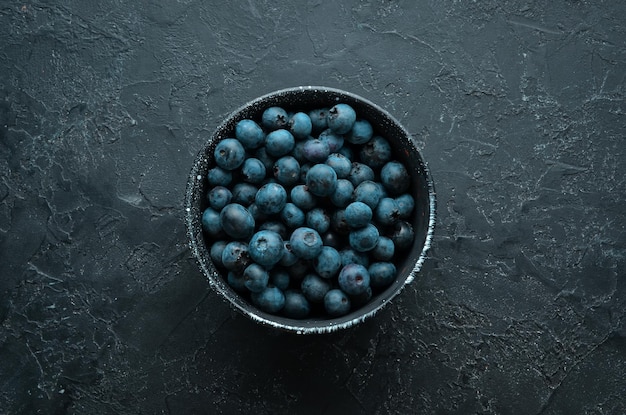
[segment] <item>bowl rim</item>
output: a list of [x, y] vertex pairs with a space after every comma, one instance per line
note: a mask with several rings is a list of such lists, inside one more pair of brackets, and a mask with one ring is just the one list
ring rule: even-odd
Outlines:
[[[298, 86], [276, 90], [262, 95], [247, 102], [228, 114], [214, 130], [198, 152], [188, 177], [184, 205], [184, 219], [189, 249], [212, 288], [225, 300], [237, 310], [252, 320], [266, 326], [298, 334], [318, 334], [329, 333], [355, 326], [374, 316], [388, 303], [403, 291], [404, 287], [412, 282], [423, 266], [432, 243], [436, 221], [436, 194], [434, 184], [430, 170], [407, 130], [399, 121], [386, 110], [368, 99], [348, 91], [336, 88], [321, 86]], [[426, 232], [423, 246], [418, 258], [406, 278], [391, 294], [372, 309], [349, 320], [345, 320], [346, 316], [321, 320], [303, 320], [280, 318], [294, 323], [290, 324], [272, 319], [278, 317], [264, 312], [241, 299], [233, 299], [233, 293], [226, 288], [223, 278], [210, 262], [208, 249], [202, 238], [202, 230], [198, 229], [199, 221], [193, 208], [197, 197], [194, 190], [198, 188], [197, 183], [205, 178], [200, 174], [200, 169], [207, 160], [207, 148], [214, 144], [221, 132], [244, 112], [267, 101], [283, 95], [288, 95], [304, 91], [329, 93], [339, 97], [343, 96], [368, 106], [392, 123], [407, 139], [407, 144], [416, 155], [428, 190], [428, 213]]]

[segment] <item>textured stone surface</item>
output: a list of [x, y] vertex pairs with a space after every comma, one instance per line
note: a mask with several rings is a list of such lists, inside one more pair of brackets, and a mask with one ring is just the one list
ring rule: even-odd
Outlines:
[[[626, 3], [615, 1], [433, 1], [253, 2], [136, 2], [75, 0], [0, 4], [0, 411], [10, 414], [295, 413], [434, 414], [620, 414], [626, 412], [626, 276], [625, 145]], [[369, 98], [395, 115], [412, 133], [431, 169], [438, 193], [438, 225], [434, 246], [420, 276], [384, 312], [353, 330], [320, 337], [296, 337], [260, 327], [231, 311], [209, 288], [187, 250], [181, 210], [187, 175], [196, 152], [224, 116], [250, 99], [276, 89], [309, 84], [338, 87]]]

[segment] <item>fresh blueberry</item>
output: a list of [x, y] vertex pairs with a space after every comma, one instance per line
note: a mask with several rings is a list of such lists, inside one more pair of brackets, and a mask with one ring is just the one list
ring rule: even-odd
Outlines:
[[325, 294], [331, 289], [330, 283], [316, 274], [307, 274], [303, 279], [300, 287], [302, 292], [309, 302], [314, 303], [319, 303], [323, 302]]
[[342, 266], [341, 257], [339, 253], [336, 249], [329, 246], [324, 246], [319, 256], [318, 256], [312, 260], [313, 266], [318, 275], [323, 278], [328, 279], [335, 277], [341, 268]]
[[394, 229], [393, 233], [391, 237], [394, 243], [396, 251], [401, 251], [409, 249], [412, 246], [414, 238], [415, 237], [413, 228], [410, 223], [403, 220], [398, 220], [394, 225]]
[[267, 230], [275, 232], [279, 234], [283, 240], [288, 239], [288, 230], [285, 224], [280, 221], [274, 220], [269, 220], [264, 222], [260, 225], [258, 230]]
[[226, 234], [235, 239], [247, 239], [253, 234], [255, 226], [255, 221], [253, 217], [247, 209], [241, 205], [236, 203], [232, 203], [225, 206], [220, 213], [219, 219], [222, 227]]
[[352, 168], [352, 162], [346, 157], [342, 154], [338, 153], [332, 153], [326, 158], [325, 164], [331, 166], [335, 171], [339, 179], [343, 179], [347, 178]]
[[211, 207], [210, 207], [204, 210], [201, 221], [202, 227], [207, 233], [213, 237], [221, 236], [222, 231], [222, 227], [220, 219], [220, 213]]
[[242, 242], [236, 241], [232, 241], [227, 243], [222, 253], [222, 263], [225, 268], [236, 273], [241, 273], [251, 262], [248, 250], [248, 245]]
[[375, 218], [378, 223], [385, 226], [389, 226], [394, 224], [399, 218], [400, 214], [398, 204], [395, 199], [388, 197], [383, 197], [380, 201], [375, 210]]
[[334, 170], [330, 166], [323, 164], [316, 164], [311, 167], [307, 173], [306, 178], [306, 184], [310, 192], [317, 196], [330, 196], [335, 191], [337, 184], [337, 176]]
[[242, 177], [244, 181], [255, 184], [259, 184], [265, 179], [266, 175], [266, 169], [264, 164], [258, 159], [250, 157], [245, 160], [242, 167]]
[[261, 212], [269, 215], [278, 213], [283, 209], [287, 201], [287, 193], [283, 186], [277, 183], [267, 183], [258, 190], [255, 197], [255, 202]]
[[259, 148], [254, 152], [254, 157], [261, 161], [264, 165], [266, 169], [266, 173], [272, 171], [273, 166], [275, 162], [275, 158], [268, 154], [267, 150], [266, 150], [265, 146], [263, 146]]
[[336, 234], [345, 236], [349, 234], [350, 228], [345, 218], [345, 209], [337, 209], [332, 213], [331, 218], [331, 228]]
[[295, 138], [302, 139], [306, 138], [311, 134], [312, 130], [312, 121], [310, 117], [305, 113], [301, 112], [297, 112], [291, 116], [288, 122], [288, 126], [289, 130]]
[[232, 187], [231, 195], [232, 193], [231, 203], [237, 203], [243, 206], [248, 206], [254, 202], [256, 194], [258, 189], [255, 185], [248, 183], [243, 182], [239, 182]]
[[233, 176], [231, 171], [226, 170], [217, 166], [210, 169], [207, 174], [207, 179], [210, 186], [228, 186], [232, 181]]
[[208, 193], [208, 200], [210, 207], [214, 209], [219, 212], [226, 205], [231, 202], [232, 196], [232, 192], [227, 188], [223, 186], [214, 186]]
[[260, 265], [256, 263], [251, 263], [253, 264], [248, 265], [243, 272], [244, 284], [250, 292], [259, 292], [263, 290], [267, 287], [269, 280], [269, 272], [265, 268]]
[[290, 267], [295, 264], [298, 260], [299, 258], [294, 254], [289, 241], [287, 240], [288, 241], [284, 241], [284, 245], [283, 254], [279, 264], [286, 267]]
[[368, 270], [364, 266], [357, 264], [348, 264], [341, 269], [338, 279], [338, 284], [342, 291], [349, 295], [359, 295], [366, 291], [370, 284], [370, 276]]
[[274, 286], [284, 291], [289, 287], [290, 283], [290, 276], [288, 271], [284, 269], [280, 268], [270, 270], [270, 283]]
[[300, 163], [307, 163], [308, 161], [304, 154], [304, 148], [307, 140], [302, 140], [304, 141], [298, 141], [296, 142], [292, 151], [290, 154], [292, 156]]
[[223, 169], [231, 171], [237, 169], [243, 164], [246, 155], [244, 147], [237, 139], [231, 138], [226, 138], [218, 143], [214, 151], [214, 158], [217, 165]]
[[373, 213], [371, 208], [366, 204], [362, 202], [357, 201], [349, 204], [345, 209], [345, 218], [347, 222], [351, 229], [356, 229], [361, 228], [367, 225], [371, 222]]
[[373, 210], [375, 209], [383, 195], [382, 185], [376, 182], [369, 180], [367, 180], [360, 183], [355, 189], [353, 193], [353, 200], [362, 202], [368, 205]]
[[221, 240], [213, 243], [210, 249], [210, 258], [214, 265], [218, 268], [223, 268], [224, 266], [222, 262], [222, 254], [228, 242], [224, 241], [225, 240]]
[[346, 179], [337, 179], [337, 186], [334, 193], [330, 195], [330, 199], [333, 204], [337, 207], [341, 208], [345, 208], [351, 201], [353, 195], [354, 187], [350, 181]]
[[321, 163], [325, 161], [328, 157], [330, 153], [330, 148], [327, 142], [321, 140], [317, 138], [308, 138], [304, 143], [302, 151], [303, 151], [303, 156], [309, 161], [313, 163]]
[[242, 273], [238, 272], [228, 271], [227, 276], [227, 282], [234, 290], [239, 292], [243, 292], [247, 291], [245, 284], [245, 280]]
[[299, 319], [304, 319], [310, 314], [311, 308], [309, 303], [305, 296], [300, 292], [294, 290], [290, 290], [285, 292], [285, 302], [284, 307], [282, 311], [285, 316], [290, 318]]
[[253, 261], [265, 267], [270, 268], [279, 262], [284, 252], [284, 243], [282, 237], [277, 232], [266, 230], [260, 230], [253, 235], [250, 240], [248, 249], [249, 255]]
[[361, 147], [359, 152], [361, 161], [366, 164], [375, 169], [379, 169], [391, 160], [392, 152], [391, 145], [387, 140], [380, 136], [375, 136]]
[[364, 252], [371, 251], [375, 247], [378, 242], [379, 236], [380, 236], [377, 227], [371, 224], [369, 224], [364, 227], [357, 229], [351, 231], [349, 235], [349, 242], [351, 247], [355, 250], [360, 252]]
[[322, 108], [318, 109], [310, 110], [309, 114], [312, 124], [312, 132], [317, 133], [322, 131], [328, 127], [327, 118], [329, 108]]
[[330, 226], [330, 218], [327, 211], [324, 208], [318, 207], [312, 209], [306, 213], [306, 217], [305, 222], [306, 226], [311, 228], [315, 230], [320, 234], [327, 232]]
[[265, 145], [266, 151], [270, 156], [275, 157], [281, 157], [290, 153], [293, 149], [295, 145], [295, 140], [292, 134], [288, 131], [284, 129], [278, 129], [267, 134], [265, 141]]
[[381, 235], [375, 247], [371, 252], [371, 256], [376, 260], [381, 261], [390, 261], [394, 257], [395, 251], [395, 246], [393, 241], [389, 238]]
[[342, 267], [351, 264], [358, 264], [367, 267], [370, 262], [367, 253], [355, 251], [355, 250], [351, 248], [347, 248], [339, 251], [342, 263]]
[[338, 134], [347, 134], [353, 126], [356, 120], [356, 113], [352, 107], [347, 104], [342, 103], [334, 105], [329, 111], [327, 118], [328, 127]]
[[240, 141], [244, 148], [249, 150], [258, 148], [264, 143], [265, 135], [262, 129], [257, 123], [249, 119], [245, 119], [240, 121], [236, 124], [235, 131], [235, 137]]
[[356, 188], [359, 184], [365, 181], [373, 181], [375, 178], [375, 174], [372, 168], [360, 162], [352, 162], [351, 169], [347, 177], [348, 181], [349, 179]]
[[297, 206], [305, 212], [315, 207], [317, 203], [315, 196], [310, 192], [306, 186], [301, 184], [293, 187], [290, 192], [291, 201]]
[[338, 289], [332, 289], [325, 294], [324, 301], [324, 307], [327, 314], [333, 317], [337, 317], [342, 316], [346, 314], [350, 311], [351, 305], [350, 300], [346, 294], [342, 290]]
[[361, 119], [355, 121], [353, 126], [351, 130], [347, 133], [345, 139], [349, 142], [353, 144], [359, 145], [364, 144], [371, 140], [373, 135], [373, 129], [371, 124], [367, 120]]
[[263, 112], [262, 117], [262, 125], [266, 128], [270, 130], [275, 130], [287, 127], [288, 119], [289, 119], [287, 112], [283, 108], [277, 107], [269, 107]]
[[400, 195], [408, 190], [410, 182], [410, 177], [404, 165], [397, 161], [390, 161], [383, 166], [380, 173], [381, 182], [391, 195]]
[[284, 294], [280, 289], [276, 287], [272, 287], [268, 286], [265, 289], [258, 293], [251, 293], [251, 299], [254, 304], [261, 310], [269, 313], [274, 314], [278, 313], [284, 306], [285, 302], [285, 298]]
[[330, 129], [326, 129], [319, 134], [318, 139], [323, 142], [325, 142], [328, 146], [330, 153], [334, 153], [338, 151], [343, 147], [344, 143], [344, 137], [341, 135], [336, 133]]
[[282, 210], [281, 209], [280, 216], [281, 220], [290, 228], [295, 228], [303, 226], [305, 223], [305, 215], [303, 211], [292, 202], [287, 202]]
[[322, 249], [323, 245], [321, 237], [318, 232], [311, 228], [307, 227], [301, 227], [294, 230], [289, 239], [293, 251], [295, 255], [302, 259], [312, 259], [319, 255]]
[[377, 288], [383, 288], [388, 286], [395, 280], [396, 276], [396, 268], [394, 264], [390, 262], [375, 262], [370, 265], [368, 269], [370, 276], [370, 283], [372, 287]]
[[282, 184], [284, 186], [289, 187], [293, 186], [299, 182], [300, 176], [300, 164], [294, 157], [290, 156], [283, 156], [277, 160], [274, 164], [273, 168], [273, 172], [274, 176], [278, 183]]
[[395, 199], [397, 203], [399, 212], [399, 219], [408, 219], [411, 215], [414, 209], [415, 203], [414, 198], [410, 194], [406, 193], [399, 196]]

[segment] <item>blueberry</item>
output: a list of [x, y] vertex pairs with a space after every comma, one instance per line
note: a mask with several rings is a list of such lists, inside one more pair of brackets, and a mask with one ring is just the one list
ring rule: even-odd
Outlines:
[[273, 220], [269, 220], [264, 222], [260, 225], [258, 230], [269, 230], [277, 233], [284, 239], [288, 239], [288, 230], [285, 224], [279, 221]]
[[323, 246], [321, 237], [318, 232], [311, 228], [307, 227], [301, 227], [294, 230], [290, 237], [290, 244], [295, 255], [302, 259], [312, 259], [319, 255]]
[[225, 206], [220, 213], [219, 219], [221, 223], [222, 227], [226, 234], [235, 239], [247, 239], [253, 234], [255, 226], [255, 220], [247, 209], [241, 205], [236, 203], [232, 203]]
[[235, 131], [235, 137], [240, 141], [244, 148], [249, 150], [258, 148], [264, 143], [265, 135], [262, 129], [257, 123], [249, 119], [245, 119], [240, 121], [236, 124]]
[[288, 115], [286, 111], [282, 108], [278, 107], [270, 107], [263, 111], [262, 118], [262, 125], [266, 128], [270, 130], [274, 130], [284, 128], [287, 126], [288, 120]]
[[245, 284], [245, 280], [242, 273], [230, 271], [228, 271], [227, 276], [227, 282], [234, 290], [239, 292], [243, 292], [247, 291]]
[[314, 303], [319, 303], [323, 302], [325, 294], [331, 289], [330, 283], [316, 274], [307, 274], [303, 279], [300, 287], [302, 292], [309, 302]]
[[251, 263], [253, 264], [248, 265], [243, 272], [244, 284], [250, 292], [259, 292], [263, 290], [267, 287], [269, 280], [269, 272], [265, 268], [260, 265], [256, 263]]
[[339, 179], [343, 179], [347, 178], [352, 168], [352, 162], [346, 157], [342, 154], [338, 153], [332, 153], [326, 158], [325, 164], [331, 166], [335, 171]]
[[252, 203], [246, 207], [254, 219], [256, 224], [264, 221], [266, 220], [268, 215], [265, 214], [261, 212], [256, 204], [257, 203]]
[[255, 184], [259, 184], [265, 179], [266, 175], [266, 169], [264, 164], [258, 159], [250, 157], [245, 160], [242, 167], [242, 177], [244, 181]]
[[273, 172], [274, 176], [278, 183], [282, 184], [283, 186], [290, 187], [297, 184], [300, 178], [300, 164], [294, 157], [290, 156], [283, 156], [277, 160], [274, 164], [273, 168]]
[[290, 153], [293, 149], [295, 145], [295, 140], [292, 134], [288, 131], [284, 129], [278, 129], [267, 134], [265, 141], [265, 148], [268, 155], [275, 157], [281, 157]]
[[375, 209], [383, 195], [382, 185], [376, 182], [369, 180], [367, 180], [360, 183], [355, 189], [353, 193], [353, 200], [362, 202], [368, 205], [373, 210]]
[[355, 250], [360, 252], [364, 252], [371, 251], [375, 247], [378, 242], [379, 236], [380, 236], [377, 227], [371, 224], [369, 224], [364, 227], [351, 231], [349, 235], [349, 242], [351, 247]]
[[310, 192], [317, 196], [330, 196], [335, 191], [337, 184], [337, 176], [334, 170], [330, 166], [323, 164], [316, 164], [311, 167], [307, 173], [306, 178], [306, 184]]
[[409, 193], [405, 193], [395, 199], [398, 205], [399, 217], [401, 219], [408, 219], [411, 215], [414, 209], [415, 203], [414, 199]]
[[303, 156], [309, 161], [313, 163], [321, 163], [325, 161], [328, 157], [331, 151], [328, 142], [315, 138], [308, 138], [304, 143], [302, 151], [303, 151]]
[[375, 247], [371, 252], [371, 256], [376, 260], [381, 261], [390, 261], [394, 256], [395, 250], [395, 246], [393, 241], [389, 238], [384, 236], [380, 236], [378, 242]]
[[370, 283], [372, 287], [377, 288], [383, 288], [388, 286], [395, 280], [396, 276], [396, 268], [394, 264], [390, 262], [375, 262], [370, 265], [368, 269], [370, 276]]
[[312, 132], [316, 133], [322, 131], [328, 127], [327, 118], [329, 108], [322, 108], [318, 109], [314, 109], [309, 112], [309, 116], [311, 120], [312, 126]]
[[399, 218], [400, 214], [398, 204], [395, 199], [387, 197], [383, 197], [380, 201], [375, 210], [375, 218], [378, 223], [385, 226], [389, 226], [394, 224]]
[[288, 241], [284, 241], [283, 250], [283, 254], [279, 263], [281, 265], [287, 267], [289, 267], [293, 265], [297, 262], [299, 258], [294, 254], [289, 241], [287, 240]]
[[350, 180], [355, 187], [358, 187], [359, 184], [365, 181], [373, 181], [375, 178], [375, 174], [372, 168], [360, 162], [353, 162], [349, 173], [346, 179]]
[[311, 134], [312, 130], [312, 121], [310, 117], [306, 114], [302, 112], [297, 112], [291, 116], [288, 122], [288, 126], [289, 130], [295, 138], [301, 139], [305, 138]]
[[225, 268], [236, 273], [241, 273], [251, 262], [248, 250], [248, 245], [242, 242], [236, 241], [232, 241], [227, 243], [222, 253], [222, 263]]
[[391, 237], [394, 243], [396, 251], [402, 251], [408, 249], [412, 246], [414, 238], [414, 232], [413, 228], [410, 223], [403, 220], [400, 220], [394, 224], [394, 229], [393, 233]]
[[326, 210], [322, 208], [314, 208], [306, 213], [306, 218], [305, 220], [306, 226], [311, 228], [315, 230], [320, 234], [327, 232], [330, 226], [330, 218]]
[[363, 252], [358, 252], [351, 248], [347, 248], [339, 251], [341, 259], [342, 265], [343, 266], [350, 264], [358, 264], [366, 267], [370, 264], [369, 258], [367, 254]]
[[338, 134], [347, 134], [353, 126], [356, 120], [356, 114], [353, 108], [347, 104], [341, 103], [332, 107], [328, 112], [327, 121], [329, 128]]
[[331, 228], [336, 234], [341, 235], [348, 235], [350, 231], [350, 228], [345, 218], [345, 209], [337, 209], [332, 213], [331, 218]]
[[284, 306], [285, 302], [285, 298], [284, 294], [280, 289], [276, 287], [272, 287], [268, 286], [265, 289], [258, 293], [251, 293], [251, 298], [253, 302], [257, 307], [263, 311], [273, 314], [278, 313]]
[[289, 272], [284, 269], [278, 268], [280, 269], [272, 269], [270, 272], [270, 283], [274, 286], [284, 291], [289, 287], [290, 283], [290, 277]]
[[383, 166], [380, 173], [381, 182], [391, 195], [400, 195], [408, 190], [410, 182], [410, 177], [404, 165], [397, 161], [390, 161]]
[[356, 120], [352, 128], [346, 135], [345, 139], [350, 143], [359, 145], [364, 144], [371, 140], [373, 135], [373, 129], [371, 125], [367, 120], [362, 119], [360, 120]]
[[255, 202], [261, 212], [269, 215], [279, 213], [284, 207], [287, 200], [287, 193], [283, 186], [277, 183], [267, 183], [258, 190], [255, 197]]
[[219, 236], [222, 231], [222, 227], [220, 219], [220, 213], [214, 209], [210, 207], [204, 210], [201, 221], [202, 227], [208, 234], [214, 237]]
[[214, 265], [218, 268], [223, 268], [222, 258], [222, 254], [224, 249], [228, 242], [224, 241], [225, 240], [221, 240], [213, 243], [210, 249], [210, 258]]
[[345, 145], [335, 152], [341, 154], [350, 160], [354, 160], [355, 158], [355, 151], [350, 146], [346, 145]]
[[373, 138], [362, 146], [359, 152], [360, 158], [362, 162], [375, 169], [379, 169], [391, 159], [392, 153], [391, 145], [387, 140], [380, 136], [374, 136]]
[[302, 293], [293, 290], [285, 291], [285, 303], [282, 311], [285, 316], [291, 318], [298, 319], [302, 319], [308, 316], [311, 310], [310, 304], [306, 298]]
[[241, 182], [233, 186], [231, 194], [232, 194], [231, 203], [237, 203], [243, 206], [248, 206], [254, 202], [256, 194], [259, 189], [254, 185], [249, 183]]
[[275, 162], [275, 158], [268, 154], [267, 150], [266, 150], [265, 146], [263, 146], [259, 148], [254, 152], [254, 157], [261, 161], [264, 165], [266, 169], [266, 172], [272, 171], [273, 166]]
[[231, 171], [226, 170], [217, 166], [210, 169], [207, 174], [207, 179], [210, 186], [228, 186], [232, 181], [233, 176]]
[[366, 291], [370, 284], [370, 276], [368, 270], [364, 266], [357, 264], [348, 264], [341, 269], [338, 279], [338, 284], [342, 291], [349, 295], [359, 295]]
[[345, 209], [345, 218], [347, 223], [350, 228], [355, 229], [361, 228], [367, 225], [371, 222], [373, 213], [371, 208], [366, 204], [362, 202], [357, 201], [349, 204]]
[[218, 143], [214, 151], [214, 158], [217, 165], [223, 169], [231, 171], [240, 167], [245, 159], [245, 150], [241, 143], [237, 139], [231, 138], [226, 138]]
[[317, 202], [315, 196], [310, 192], [306, 186], [301, 184], [293, 187], [290, 192], [291, 201], [297, 206], [305, 212], [311, 209], [316, 206]]
[[304, 147], [305, 145], [307, 140], [303, 140], [305, 141], [297, 141], [295, 144], [293, 149], [290, 154], [292, 156], [300, 163], [307, 163], [308, 161], [304, 154]]
[[215, 186], [209, 191], [208, 196], [208, 200], [210, 207], [220, 212], [222, 208], [231, 202], [232, 196], [232, 192], [227, 188], [223, 186]]
[[329, 246], [324, 246], [320, 254], [312, 260], [313, 267], [319, 276], [323, 278], [328, 279], [335, 277], [341, 268], [342, 266], [341, 257], [339, 253], [336, 249]]
[[341, 135], [336, 133], [330, 129], [326, 129], [319, 134], [318, 139], [323, 142], [325, 142], [328, 146], [330, 153], [336, 152], [343, 147], [344, 143], [344, 137]]
[[345, 208], [351, 202], [353, 194], [354, 187], [350, 181], [346, 179], [337, 179], [337, 186], [334, 193], [330, 195], [330, 199], [333, 204], [337, 207], [341, 208]]
[[287, 202], [284, 207], [280, 213], [280, 217], [283, 222], [286, 225], [291, 228], [295, 228], [303, 226], [305, 223], [305, 215], [303, 211], [292, 202]]
[[350, 300], [346, 294], [342, 290], [338, 289], [332, 289], [325, 294], [324, 301], [324, 307], [327, 314], [333, 317], [337, 317], [342, 316], [346, 314], [350, 311], [351, 305]]
[[279, 262], [284, 252], [284, 243], [282, 237], [276, 232], [268, 230], [260, 230], [253, 235], [250, 240], [248, 249], [250, 258], [255, 262], [265, 267], [270, 268]]

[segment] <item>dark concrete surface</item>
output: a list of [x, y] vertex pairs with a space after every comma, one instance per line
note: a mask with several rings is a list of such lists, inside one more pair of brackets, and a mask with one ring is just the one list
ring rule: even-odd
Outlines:
[[[555, 0], [270, 2], [72, 0], [29, 2], [3, 0], [0, 11], [0, 414], [626, 414], [626, 212], [625, 147], [626, 1]], [[332, 335], [299, 337], [258, 326], [236, 313], [211, 290], [188, 251], [181, 211], [187, 175], [197, 151], [224, 116], [248, 100], [270, 91], [296, 85], [328, 85], [362, 95], [389, 110], [409, 129], [433, 172], [438, 196], [438, 225], [433, 248], [420, 276], [377, 317], [354, 329]]]

